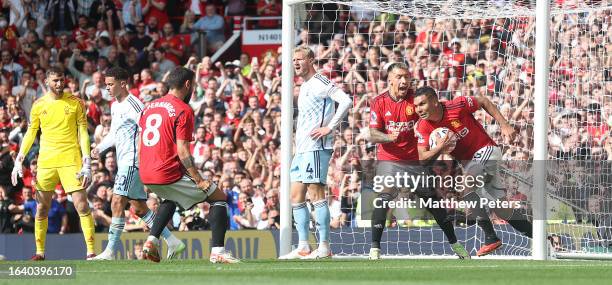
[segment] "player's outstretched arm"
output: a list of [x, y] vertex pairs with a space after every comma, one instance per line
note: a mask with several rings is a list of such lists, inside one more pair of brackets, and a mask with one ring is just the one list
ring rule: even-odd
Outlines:
[[515, 131], [514, 127], [512, 127], [496, 106], [487, 98], [483, 96], [476, 96], [475, 98], [478, 104], [490, 115], [500, 124], [502, 135], [509, 137], [513, 139]]
[[40, 128], [40, 119], [39, 117], [40, 105], [35, 103], [31, 111], [30, 116], [30, 123], [27, 130], [22, 142], [19, 152], [15, 160], [14, 167], [11, 176], [11, 181], [14, 186], [16, 186], [18, 182], [18, 177], [23, 177], [23, 162], [33, 143]]

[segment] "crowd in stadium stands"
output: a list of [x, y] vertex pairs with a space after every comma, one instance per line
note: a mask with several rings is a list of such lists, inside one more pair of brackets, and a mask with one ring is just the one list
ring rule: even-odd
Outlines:
[[[220, 47], [230, 29], [230, 15], [280, 16], [280, 0], [253, 1], [235, 0], [216, 1], [116, 0], [73, 1], [69, 0], [3, 0], [0, 21], [1, 56], [0, 111], [0, 232], [33, 232], [34, 197], [37, 161], [35, 147], [28, 156], [23, 184], [13, 187], [9, 178], [20, 142], [27, 128], [28, 115], [34, 101], [45, 93], [45, 69], [52, 65], [64, 66], [67, 76], [66, 89], [86, 101], [92, 143], [98, 143], [110, 129], [110, 98], [104, 84], [104, 71], [111, 66], [120, 66], [132, 73], [129, 90], [146, 104], [168, 92], [162, 81], [165, 74], [175, 66], [184, 65], [195, 70], [197, 87], [189, 103], [197, 115], [192, 154], [204, 177], [211, 179], [229, 196], [231, 229], [273, 229], [279, 227], [280, 149], [280, 48], [255, 60], [245, 53], [235, 60], [213, 62], [209, 56], [198, 57], [192, 48], [199, 30], [205, 30], [210, 54]], [[299, 34], [299, 43], [315, 50], [319, 70], [354, 98], [354, 107], [337, 133], [328, 179], [333, 228], [355, 225], [360, 194], [362, 163], [375, 158], [376, 146], [368, 143], [369, 101], [386, 88], [386, 68], [391, 62], [406, 61], [410, 67], [415, 87], [429, 84], [438, 90], [442, 98], [479, 95], [488, 96], [519, 130], [515, 141], [502, 141], [499, 128], [480, 110], [475, 116], [504, 150], [504, 160], [525, 160], [530, 158], [533, 142], [534, 20], [528, 18], [481, 20], [443, 20], [419, 19], [358, 9], [318, 4], [309, 8]], [[608, 137], [612, 102], [612, 18], [609, 10], [604, 12], [555, 16], [551, 39], [551, 86], [549, 115], [553, 131], [549, 134], [552, 158], [612, 159], [612, 138]], [[109, 151], [93, 164], [94, 181], [88, 189], [98, 232], [107, 232], [111, 220], [110, 201], [117, 164], [113, 152]], [[79, 232], [78, 213], [59, 186], [49, 216], [49, 233]], [[171, 224], [173, 230], [188, 231], [208, 229], [208, 204], [202, 203], [190, 210], [177, 212]], [[131, 209], [126, 209], [126, 231], [146, 230]], [[525, 200], [528, 193], [521, 193], [517, 185], [507, 194], [510, 199]], [[151, 194], [146, 204], [154, 211], [159, 205], [158, 198]], [[262, 20], [256, 26], [273, 29], [279, 21]], [[457, 194], [438, 188], [439, 195], [450, 196]], [[603, 189], [597, 197], [610, 197], [610, 191]], [[301, 82], [296, 78], [295, 97]]]

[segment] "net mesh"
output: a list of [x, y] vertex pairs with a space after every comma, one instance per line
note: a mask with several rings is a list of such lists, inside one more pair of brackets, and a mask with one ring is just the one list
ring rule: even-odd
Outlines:
[[[370, 100], [387, 88], [385, 67], [394, 62], [407, 62], [416, 87], [427, 85], [434, 87], [442, 99], [451, 99], [457, 96], [487, 96], [518, 131], [514, 141], [502, 139], [498, 125], [482, 110], [474, 114], [476, 118], [502, 149], [503, 161], [530, 161], [533, 157], [533, 100], [534, 95], [535, 1], [315, 1], [297, 5], [296, 29], [300, 32], [298, 45], [308, 46], [315, 51], [318, 70], [353, 98], [354, 106], [337, 133], [328, 176], [332, 216], [332, 238], [334, 255], [365, 255], [370, 247], [370, 218], [359, 213], [361, 178], [363, 166], [375, 158], [376, 146], [367, 141]], [[549, 169], [547, 202], [548, 232], [556, 251], [607, 252], [612, 236], [612, 194], [609, 189], [610, 173], [606, 160], [612, 158], [612, 141], [608, 135], [612, 103], [612, 4], [607, 1], [571, 1], [551, 0], [551, 15], [549, 103], [549, 158], [553, 163]], [[382, 250], [385, 255], [453, 255], [442, 233], [433, 220], [396, 220], [392, 214], [383, 238]], [[529, 201], [531, 182], [529, 163], [504, 164], [503, 179], [513, 186], [506, 190], [508, 199]], [[518, 256], [531, 255], [530, 240], [493, 215], [492, 220], [504, 246], [494, 254]], [[455, 222], [458, 239], [474, 255], [484, 242], [483, 232], [457, 212]], [[426, 215], [422, 213], [411, 213], [415, 217]], [[439, 195], [454, 195], [444, 192]]]

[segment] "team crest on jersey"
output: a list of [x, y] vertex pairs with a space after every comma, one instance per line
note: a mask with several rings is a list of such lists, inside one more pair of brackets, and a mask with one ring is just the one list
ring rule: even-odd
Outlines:
[[459, 120], [452, 120], [451, 123], [450, 123], [453, 128], [457, 129], [461, 127], [461, 124]]
[[66, 115], [68, 115], [70, 110], [68, 106], [65, 106], [64, 110]]
[[409, 116], [413, 115], [414, 113], [414, 108], [411, 106], [407, 106], [405, 112], [406, 110], [406, 115]]

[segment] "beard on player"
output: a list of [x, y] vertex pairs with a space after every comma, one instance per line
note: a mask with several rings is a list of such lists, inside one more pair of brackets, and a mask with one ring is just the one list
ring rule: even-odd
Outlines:
[[183, 102], [187, 104], [189, 104], [191, 98], [194, 91], [193, 82], [194, 81], [188, 81], [187, 80], [186, 85], [188, 84], [188, 92], [187, 92], [185, 97], [183, 98]]

